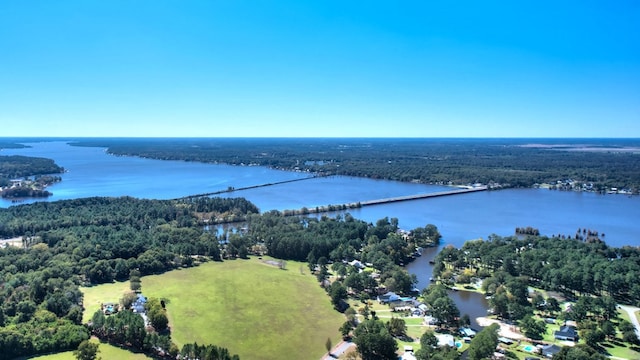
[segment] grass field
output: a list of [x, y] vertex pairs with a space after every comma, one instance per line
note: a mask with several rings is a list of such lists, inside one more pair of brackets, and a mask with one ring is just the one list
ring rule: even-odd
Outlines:
[[[282, 270], [261, 260], [255, 259], [207, 263], [200, 266], [142, 278], [142, 293], [147, 296], [167, 299], [167, 309], [174, 342], [180, 347], [185, 343], [212, 344], [227, 347], [231, 353], [237, 353], [243, 359], [318, 359], [326, 352], [325, 345], [327, 338], [331, 338], [333, 345], [340, 341], [339, 327], [345, 320], [343, 315], [333, 310], [328, 296], [319, 286], [304, 264], [291, 261], [287, 262], [287, 270]], [[114, 286], [113, 291], [118, 293], [121, 288]]]
[[100, 304], [108, 302], [118, 303], [125, 293], [130, 292], [129, 281], [124, 282], [119, 282], [89, 287], [81, 287], [80, 290], [83, 294], [83, 304], [85, 308], [83, 315], [83, 321], [84, 323], [88, 322], [96, 311], [100, 309]]
[[[139, 360], [152, 359], [142, 354], [136, 354], [105, 343], [100, 343], [98, 356], [105, 360], [111, 359], [126, 360]], [[44, 355], [35, 357], [25, 358], [31, 360], [73, 360], [77, 359], [73, 356], [73, 351], [64, 352], [50, 355]], [[98, 341], [94, 339], [92, 342], [98, 343]]]

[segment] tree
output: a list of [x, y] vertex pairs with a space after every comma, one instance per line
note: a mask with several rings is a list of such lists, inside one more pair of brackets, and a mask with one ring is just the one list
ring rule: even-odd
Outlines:
[[583, 337], [587, 345], [591, 346], [595, 349], [599, 348], [599, 344], [605, 340], [605, 335], [603, 331], [599, 329], [595, 329], [593, 330], [590, 329], [583, 331]]
[[134, 303], [137, 298], [137, 294], [133, 292], [127, 292], [120, 301], [123, 307], [123, 309], [130, 309], [132, 304]]
[[98, 350], [99, 345], [88, 340], [84, 340], [79, 344], [77, 349], [73, 353], [77, 360], [94, 360], [98, 359], [97, 355], [99, 352], [99, 348]]
[[397, 344], [394, 338], [391, 336], [382, 322], [378, 320], [371, 319], [364, 321], [357, 326], [354, 332], [354, 342], [357, 346], [357, 349], [363, 360], [393, 360], [397, 359], [396, 351], [397, 349]]
[[435, 318], [439, 320], [437, 321], [442, 325], [453, 327], [457, 326], [457, 318], [459, 317], [460, 313], [455, 303], [450, 297], [446, 296], [447, 297], [438, 298], [432, 305], [432, 313]]
[[472, 340], [468, 350], [469, 359], [474, 360], [479, 360], [490, 357], [494, 353], [498, 343], [498, 336], [499, 324], [492, 324], [479, 332]]
[[168, 319], [164, 311], [156, 311], [152, 313], [150, 313], [150, 319], [151, 324], [156, 331], [160, 332], [166, 330], [168, 325]]
[[592, 348], [583, 344], [579, 344], [574, 347], [570, 347], [566, 346], [561, 349], [558, 353], [553, 356], [553, 360], [606, 360], [606, 357], [598, 353]]
[[345, 321], [341, 326], [339, 329], [340, 332], [344, 340], [348, 338], [350, 333], [353, 328], [353, 326], [351, 322], [349, 321]]
[[611, 321], [607, 320], [606, 320], [602, 323], [601, 328], [602, 332], [604, 333], [607, 338], [614, 338], [616, 334], [616, 330], [614, 325]]
[[623, 332], [623, 341], [633, 345], [640, 345], [640, 340], [637, 335], [635, 331], [631, 330], [633, 331], [627, 331]]
[[328, 337], [325, 343], [325, 347], [329, 355], [331, 354], [332, 344], [332, 342], [330, 338]]
[[416, 351], [415, 355], [418, 360], [430, 360], [431, 356], [436, 350], [438, 344], [438, 340], [433, 331], [432, 330], [428, 330], [424, 332], [420, 339], [421, 348], [417, 351]]
[[136, 269], [134, 269], [130, 271], [130, 289], [135, 292], [139, 291], [141, 288], [141, 280], [140, 275], [141, 277], [140, 271]]
[[546, 310], [552, 313], [556, 313], [560, 311], [561, 311], [561, 309], [559, 303], [557, 299], [553, 297], [549, 297], [546, 301], [547, 303]]
[[545, 309], [546, 307], [546, 301], [543, 296], [539, 293], [536, 292], [536, 293], [532, 299], [532, 305], [533, 305], [535, 309], [540, 311]]
[[407, 327], [405, 322], [402, 318], [392, 317], [387, 324], [387, 327], [390, 334], [395, 337], [402, 337], [406, 335]]
[[471, 323], [470, 316], [466, 313], [462, 315], [460, 319], [460, 325], [464, 327], [469, 327]]
[[342, 301], [347, 298], [347, 293], [346, 289], [340, 282], [336, 281], [330, 286], [329, 291], [332, 303], [336, 309], [340, 309], [342, 306]]
[[546, 331], [546, 323], [542, 320], [536, 320], [531, 316], [529, 315], [520, 321], [521, 328], [526, 336], [532, 339], [541, 340]]

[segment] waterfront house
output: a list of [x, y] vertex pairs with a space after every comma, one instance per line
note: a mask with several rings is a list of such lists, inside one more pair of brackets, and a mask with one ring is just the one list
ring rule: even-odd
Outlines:
[[477, 332], [472, 329], [467, 327], [463, 328], [460, 328], [459, 333], [460, 331], [460, 335], [464, 337], [468, 337], [472, 338], [475, 337], [476, 333]]
[[393, 292], [388, 292], [386, 293], [378, 296], [377, 299], [380, 304], [386, 304], [392, 302], [398, 301], [400, 300], [400, 296]]
[[575, 341], [574, 342], [578, 340], [578, 334], [575, 328], [571, 326], [562, 326], [559, 330], [554, 332], [554, 338], [558, 340], [573, 341]]

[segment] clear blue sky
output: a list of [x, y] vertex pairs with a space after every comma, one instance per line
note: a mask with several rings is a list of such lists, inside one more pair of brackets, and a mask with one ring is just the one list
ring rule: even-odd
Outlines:
[[0, 136], [171, 136], [222, 137], [226, 136], [387, 137], [640, 137], [640, 1], [448, 1], [333, 1], [147, 0], [107, 0], [58, 1], [0, 0]]

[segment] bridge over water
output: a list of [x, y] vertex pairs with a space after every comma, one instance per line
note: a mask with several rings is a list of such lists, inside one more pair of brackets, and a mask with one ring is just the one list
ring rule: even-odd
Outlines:
[[403, 196], [388, 198], [371, 200], [363, 201], [359, 202], [360, 206], [367, 206], [388, 203], [421, 199], [454, 195], [481, 191], [485, 191], [489, 188], [486, 186], [476, 186], [478, 187], [460, 188], [455, 189], [437, 192], [430, 193], [426, 193]]
[[381, 199], [367, 200], [359, 202], [355, 202], [338, 205], [331, 205], [319, 206], [312, 208], [305, 208], [297, 210], [287, 210], [283, 211], [285, 216], [298, 215], [306, 215], [312, 213], [321, 213], [346, 210], [351, 209], [355, 209], [363, 207], [395, 202], [406, 201], [430, 198], [463, 194], [488, 190], [488, 186], [475, 186], [477, 187], [460, 188], [444, 191], [429, 193], [425, 193]]

